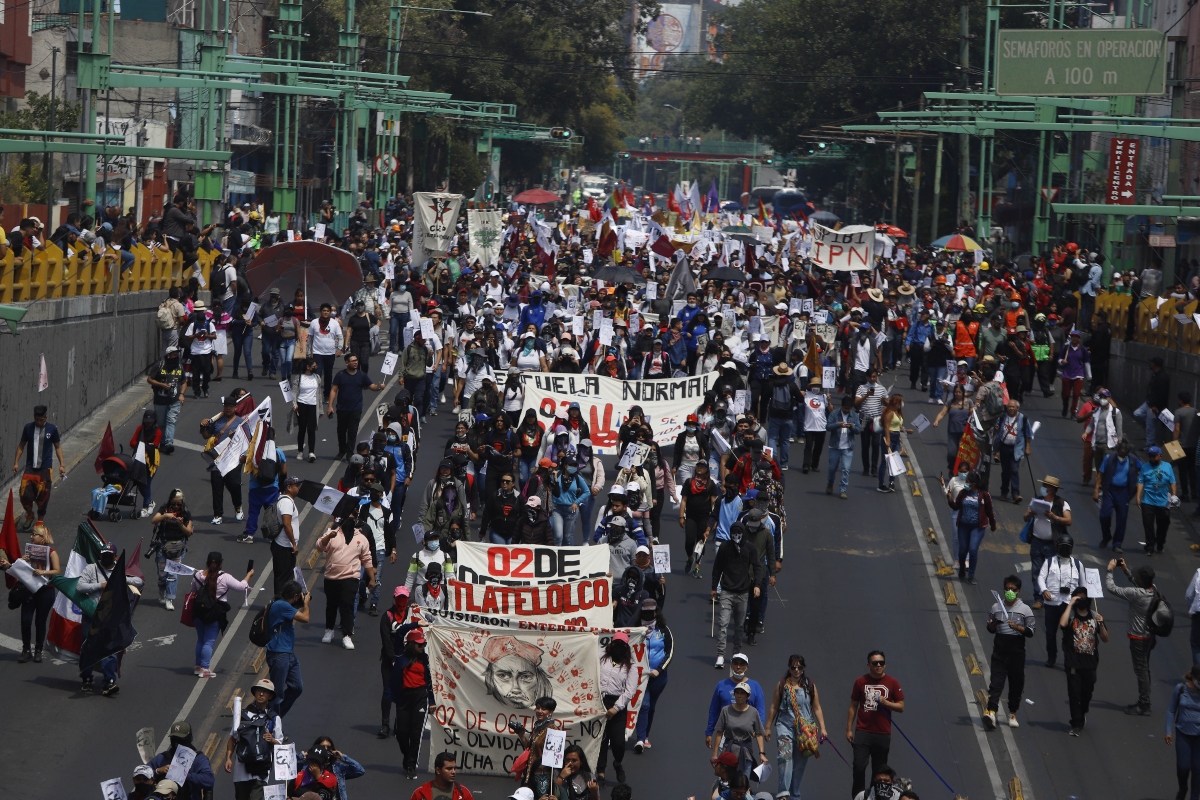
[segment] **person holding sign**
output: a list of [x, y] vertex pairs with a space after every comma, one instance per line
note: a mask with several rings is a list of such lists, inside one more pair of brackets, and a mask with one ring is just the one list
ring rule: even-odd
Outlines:
[[191, 750], [193, 758], [186, 774], [186, 778], [175, 795], [178, 800], [203, 800], [207, 791], [211, 791], [216, 780], [208, 757], [202, 752], [197, 752], [193, 746], [192, 729], [187, 721], [177, 721], [172, 726], [168, 736], [169, 746], [165, 751], [154, 756], [148, 763], [159, 779], [165, 779], [176, 756], [177, 751], [182, 747]]
[[[54, 604], [56, 593], [55, 589], [48, 581], [34, 592], [23, 581], [15, 584], [10, 591], [9, 600], [11, 608], [13, 599], [19, 599], [21, 611], [22, 650], [18, 657], [18, 663], [26, 663], [31, 659], [36, 663], [42, 663], [42, 654], [47, 632], [47, 620]], [[43, 580], [60, 574], [60, 559], [53, 547], [53, 539], [44, 522], [38, 521], [33, 528], [25, 556], [9, 555], [0, 548], [0, 571], [7, 571], [12, 565], [10, 559], [27, 561], [34, 578]], [[31, 653], [31, 642], [35, 619], [37, 636]]]

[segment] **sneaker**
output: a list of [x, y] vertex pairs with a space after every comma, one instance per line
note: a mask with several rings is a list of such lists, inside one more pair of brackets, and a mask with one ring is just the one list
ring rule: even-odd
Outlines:
[[651, 743], [649, 739], [645, 739], [642, 743], [644, 749], [651, 749]]
[[43, 653], [41, 649], [34, 650], [33, 659], [32, 659], [34, 663], [42, 663], [43, 659]]
[[988, 709], [983, 716], [983, 722], [985, 727], [989, 730], [995, 729], [997, 725], [996, 718], [996, 713]]
[[1019, 728], [1020, 724], [1018, 721], [1016, 714], [1010, 713], [1009, 715], [1008, 724], [1010, 728]]
[[368, 610], [368, 614], [373, 617], [378, 616], [379, 614], [378, 608], [376, 604], [372, 604]]
[[833, 493], [833, 485], [832, 483], [828, 483], [826, 487], [825, 493], [828, 495], [832, 495]]
[[977, 585], [977, 581], [974, 575], [969, 575], [967, 579], [968, 585]]
[[32, 652], [28, 649], [23, 649], [20, 653], [17, 660], [18, 663], [25, 663], [29, 662], [32, 658]]
[[202, 679], [210, 679], [216, 677], [216, 673], [210, 669], [202, 669], [197, 676]]
[[244, 534], [238, 537], [236, 541], [240, 543], [252, 544], [255, 540], [253, 536], [249, 534]]
[[614, 763], [614, 767], [618, 783], [625, 784], [627, 780], [625, 771], [622, 764], [618, 762], [619, 763]]
[[849, 495], [845, 492], [841, 492], [838, 497], [843, 500], [847, 500]]
[[1144, 716], [1151, 716], [1151, 710], [1149, 706], [1143, 706], [1135, 703], [1126, 707], [1125, 710], [1125, 714], [1129, 715]]
[[199, 677], [201, 674], [204, 668], [200, 667], [196, 666], [198, 667], [194, 667], [193, 672], [194, 676]]
[[355, 649], [355, 647], [351, 637], [349, 636], [344, 636], [342, 639], [342, 644], [345, 650], [351, 650]]
[[147, 517], [151, 515], [156, 507], [156, 503], [152, 501], [143, 508], [142, 515], [143, 517]]
[[174, 444], [169, 444], [165, 445], [161, 448], [161, 452], [167, 455], [171, 455], [175, 450]]
[[788, 471], [788, 467], [789, 466], [785, 465], [781, 467], [781, 471], [785, 471], [784, 472]]
[[1069, 732], [1069, 735], [1073, 737], [1080, 737], [1082, 729], [1077, 727], [1072, 727]]
[[429, 416], [437, 417], [438, 413], [436, 408], [434, 409], [433, 409], [429, 412]]
[[725, 660], [723, 656], [718, 656], [715, 663], [714, 667], [717, 669], [722, 669], [725, 665]]
[[444, 390], [443, 390], [439, 398], [439, 402], [443, 404], [447, 402]]
[[460, 413], [461, 409], [460, 405], [455, 405], [452, 411], [452, 413], [456, 414]]
[[119, 687], [115, 681], [110, 681], [105, 684], [101, 694], [106, 697], [111, 697], [117, 695], [119, 692]]
[[633, 748], [634, 753], [639, 755], [643, 753], [644, 747], [644, 741], [637, 741]]
[[309, 453], [308, 458], [308, 462], [312, 463], [316, 461], [316, 457], [314, 453]]
[[89, 693], [93, 691], [94, 683], [92, 677], [83, 678], [80, 689], [81, 692]]
[[333, 629], [326, 629], [322, 637], [321, 642], [324, 643], [330, 643], [333, 641], [334, 633]]
[[1111, 536], [1103, 536], [1098, 546], [1100, 550], [1103, 549], [1107, 547], [1107, 546], [1111, 540]]
[[173, 601], [169, 599], [164, 599], [164, 606], [166, 610], [171, 611], [175, 610], [175, 607]]
[[223, 522], [223, 516], [214, 516], [211, 521], [211, 524], [216, 525], [221, 525]]
[[881, 486], [877, 486], [877, 492], [882, 493], [889, 493], [889, 490], [890, 491], [888, 487]]
[[1119, 546], [1114, 546], [1112, 552], [1119, 555], [1123, 554], [1124, 552], [1123, 548]]
[[243, 510], [239, 508], [236, 511], [235, 516], [235, 520], [240, 522], [245, 520], [245, 516]]

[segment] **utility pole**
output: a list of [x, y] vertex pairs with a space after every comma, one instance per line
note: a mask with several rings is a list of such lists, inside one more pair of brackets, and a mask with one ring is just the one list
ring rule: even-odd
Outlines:
[[[890, 218], [890, 223], [895, 227], [898, 223], [899, 188], [901, 171], [900, 146], [900, 139], [898, 131], [894, 140], [894, 158], [892, 202]], [[903, 103], [898, 103], [897, 109], [903, 111]]]
[[[914, 141], [915, 159], [912, 193], [911, 212], [911, 223], [909, 227], [909, 234], [910, 243], [915, 245], [918, 239], [919, 208], [922, 160], [922, 139], [919, 135]], [[919, 99], [919, 110], [924, 111], [925, 99], [923, 93]]]
[[[959, 181], [958, 200], [954, 225], [956, 229], [965, 221], [970, 218], [970, 166], [969, 135], [964, 133], [959, 135]], [[969, 91], [970, 86], [969, 65], [969, 7], [965, 0], [959, 6], [959, 55], [962, 90]], [[967, 104], [965, 100], [963, 104], [965, 109]]]
[[[52, 230], [56, 227], [53, 215], [55, 189], [54, 184], [54, 153], [47, 153], [44, 174], [47, 184], [47, 223], [48, 229]], [[56, 108], [57, 56], [60, 51], [58, 47], [53, 46], [49, 106], [49, 122], [48, 129], [52, 132], [56, 131]]]
[[[944, 133], [938, 131], [935, 161], [935, 170], [933, 184], [933, 201], [930, 242], [932, 242], [938, 238], [939, 234], [938, 228], [939, 224], [942, 178], [942, 171], [944, 147]], [[947, 85], [943, 84], [941, 90], [944, 94], [947, 90]]]

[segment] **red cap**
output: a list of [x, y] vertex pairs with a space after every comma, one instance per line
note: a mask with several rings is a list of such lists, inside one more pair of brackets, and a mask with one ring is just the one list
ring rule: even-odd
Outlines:
[[426, 643], [426, 638], [423, 629], [419, 627], [410, 631], [405, 637], [407, 642], [420, 643]]
[[686, 419], [686, 422], [698, 422], [698, 416], [695, 414], [689, 414]]
[[711, 760], [711, 763], [716, 764], [720, 764], [729, 767], [738, 767], [738, 756], [735, 754], [729, 751], [721, 753], [717, 758]]

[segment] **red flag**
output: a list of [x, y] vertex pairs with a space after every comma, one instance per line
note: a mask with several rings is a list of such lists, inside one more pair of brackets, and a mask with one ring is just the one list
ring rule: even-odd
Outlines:
[[[2, 528], [0, 528], [0, 547], [5, 553], [11, 563], [23, 554], [18, 540], [14, 514], [14, 507], [13, 492], [10, 488], [9, 497]], [[6, 574], [5, 581], [8, 588], [13, 587], [17, 582], [16, 578]]]
[[587, 209], [590, 219], [594, 222], [600, 222], [603, 217], [602, 209], [596, 204], [594, 198], [589, 197], [587, 203]]
[[676, 248], [672, 244], [666, 235], [661, 235], [651, 246], [651, 250], [656, 254], [665, 258], [673, 258], [675, 253]]
[[103, 473], [103, 461], [116, 453], [115, 444], [110, 422], [107, 426], [94, 465], [97, 474]]
[[956, 459], [954, 467], [955, 475], [959, 470], [959, 465], [965, 462], [972, 471], [978, 466], [980, 455], [977, 439], [969, 422], [965, 424], [956, 455]]
[[672, 192], [667, 192], [667, 205], [668, 211], [679, 213], [681, 213], [681, 209]]
[[143, 538], [139, 538], [138, 544], [133, 551], [135, 556], [128, 564], [126, 570], [126, 575], [136, 577], [145, 581], [145, 576], [140, 566], [139, 560], [135, 555], [142, 552]]
[[617, 245], [618, 237], [613, 229], [610, 226], [605, 233], [601, 236], [597, 246], [597, 255], [602, 258], [607, 258], [613, 251]]
[[235, 413], [240, 417], [244, 418], [248, 416], [255, 410], [258, 405], [251, 394], [245, 394], [235, 408]]

